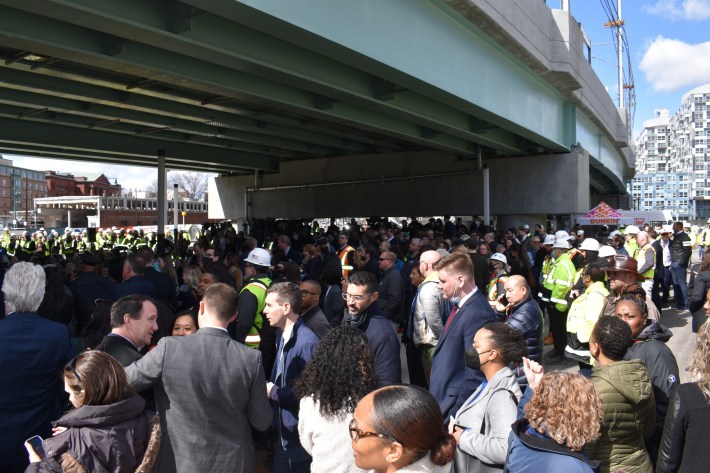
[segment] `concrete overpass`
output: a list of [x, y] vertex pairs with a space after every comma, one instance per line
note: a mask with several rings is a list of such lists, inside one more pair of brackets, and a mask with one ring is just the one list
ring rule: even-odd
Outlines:
[[220, 173], [210, 192], [212, 216], [230, 218], [424, 214], [428, 213], [483, 214], [483, 167], [490, 169], [491, 213], [512, 219], [524, 215], [577, 213], [588, 210], [591, 194], [623, 193], [633, 165], [624, 122], [585, 58], [582, 32], [568, 12], [550, 10], [543, 1], [525, 0], [215, 0], [0, 0], [0, 152], [149, 166], [161, 164], [173, 169], [198, 169]]

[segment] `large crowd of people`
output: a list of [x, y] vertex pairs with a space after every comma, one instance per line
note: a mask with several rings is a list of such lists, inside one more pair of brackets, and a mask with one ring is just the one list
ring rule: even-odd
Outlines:
[[[365, 225], [319, 227], [311, 222], [282, 221], [263, 224], [250, 236], [227, 225], [206, 226], [193, 242], [186, 234], [174, 242], [122, 231], [48, 238], [41, 232], [2, 241], [4, 317], [0, 319], [0, 361], [5, 367], [0, 378], [0, 415], [7, 423], [0, 433], [0, 471], [94, 472], [115, 471], [198, 472], [257, 471], [257, 450], [269, 457], [272, 472], [495, 472], [702, 472], [710, 457], [700, 442], [710, 430], [709, 364], [710, 254], [706, 253], [698, 267], [689, 265], [694, 245], [704, 242], [678, 221], [672, 226], [626, 227], [622, 232], [599, 228], [593, 238], [580, 228], [550, 232], [541, 224], [495, 231], [476, 218], [468, 225], [447, 216], [426, 222], [369, 219]], [[680, 385], [678, 363], [666, 343], [672, 334], [659, 315], [673, 300], [678, 311], [690, 309], [698, 343], [691, 364], [692, 383]], [[578, 374], [544, 371], [569, 360], [578, 364]]]

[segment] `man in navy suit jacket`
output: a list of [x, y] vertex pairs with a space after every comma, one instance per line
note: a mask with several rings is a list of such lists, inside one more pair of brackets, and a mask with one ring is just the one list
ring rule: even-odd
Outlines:
[[450, 415], [456, 412], [481, 383], [485, 379], [481, 371], [465, 367], [464, 354], [467, 347], [472, 346], [475, 334], [486, 323], [495, 321], [495, 315], [486, 298], [475, 285], [473, 264], [467, 254], [455, 253], [442, 258], [435, 264], [434, 269], [438, 271], [439, 285], [445, 299], [454, 304], [434, 352], [429, 389], [431, 394], [437, 399], [445, 419]]
[[36, 314], [45, 292], [45, 274], [42, 267], [23, 262], [17, 263], [6, 273], [2, 288], [5, 298], [7, 318], [0, 320], [0, 391], [0, 418], [3, 424], [0, 430], [0, 472], [23, 472], [28, 464], [28, 455], [23, 445], [25, 440], [35, 435], [47, 438], [51, 436], [51, 421], [61, 417], [63, 385], [59, 376], [72, 354], [67, 326], [43, 318]]

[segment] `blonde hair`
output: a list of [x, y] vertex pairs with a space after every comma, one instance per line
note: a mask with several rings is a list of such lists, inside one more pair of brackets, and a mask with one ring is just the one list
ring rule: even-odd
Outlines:
[[532, 398], [525, 407], [525, 413], [531, 427], [539, 432], [547, 435], [558, 443], [566, 446], [573, 451], [580, 451], [586, 444], [599, 436], [603, 413], [601, 401], [591, 381], [581, 375], [558, 372], [552, 372], [544, 375], [534, 393]]
[[202, 273], [201, 269], [196, 266], [185, 266], [183, 269], [183, 278], [186, 284], [191, 288], [196, 288], [199, 283], [199, 279]]
[[708, 401], [710, 402], [710, 324], [706, 321], [700, 327], [697, 334], [696, 346], [691, 356], [689, 370], [691, 380], [696, 382]]

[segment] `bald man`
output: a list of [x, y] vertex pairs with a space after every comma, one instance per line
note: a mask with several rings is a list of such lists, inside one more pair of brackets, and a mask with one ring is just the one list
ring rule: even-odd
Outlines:
[[646, 278], [641, 285], [649, 296], [652, 292], [655, 270], [656, 258], [655, 249], [652, 245], [652, 242], [649, 233], [645, 231], [640, 231], [636, 237], [637, 244], [639, 249], [635, 259], [636, 259], [638, 267], [638, 272]]
[[[424, 280], [417, 288], [411, 307], [404, 336], [404, 340], [407, 351], [408, 366], [410, 371], [410, 382], [424, 387], [428, 387], [434, 350], [436, 346], [443, 327], [443, 319], [445, 302], [441, 292], [438, 288], [438, 272], [433, 268], [434, 264], [440, 260], [441, 256], [437, 251], [426, 251], [420, 255], [418, 268]], [[424, 381], [416, 383], [412, 381], [413, 367], [419, 367], [423, 372]]]
[[525, 338], [528, 351], [528, 358], [541, 363], [543, 348], [543, 315], [538, 303], [533, 299], [527, 280], [518, 274], [508, 277], [504, 285], [504, 294], [500, 296], [496, 302], [495, 307], [500, 319], [513, 328], [519, 331]]

